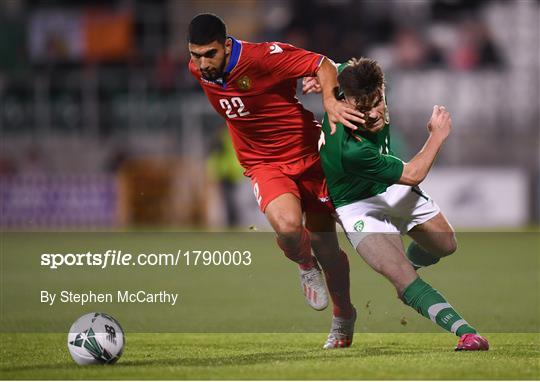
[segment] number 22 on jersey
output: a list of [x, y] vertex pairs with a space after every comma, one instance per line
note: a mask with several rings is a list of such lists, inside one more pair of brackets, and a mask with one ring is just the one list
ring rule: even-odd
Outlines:
[[241, 117], [249, 115], [250, 113], [249, 111], [245, 110], [245, 106], [240, 97], [231, 97], [230, 101], [226, 98], [222, 98], [219, 100], [220, 106], [224, 109], [226, 114], [228, 118], [235, 118], [239, 116]]

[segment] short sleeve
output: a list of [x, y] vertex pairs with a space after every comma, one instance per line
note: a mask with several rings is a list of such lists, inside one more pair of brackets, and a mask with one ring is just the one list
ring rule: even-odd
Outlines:
[[365, 142], [352, 149], [350, 148], [343, 153], [343, 167], [345, 172], [374, 181], [387, 184], [394, 184], [398, 182], [402, 175], [404, 166], [403, 162], [398, 158], [391, 155], [381, 154], [375, 145]]
[[261, 60], [263, 68], [271, 75], [279, 79], [289, 79], [310, 76], [315, 76], [324, 58], [323, 55], [311, 52], [288, 44], [276, 42], [264, 43]]

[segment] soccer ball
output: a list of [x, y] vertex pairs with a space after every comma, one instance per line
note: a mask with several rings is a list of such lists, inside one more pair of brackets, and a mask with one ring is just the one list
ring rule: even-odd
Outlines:
[[69, 331], [67, 342], [70, 353], [74, 361], [79, 365], [100, 364], [112, 364], [116, 362], [122, 354], [124, 348], [125, 340], [124, 332], [117, 320], [110, 316], [104, 313], [90, 313], [84, 315], [74, 322]]

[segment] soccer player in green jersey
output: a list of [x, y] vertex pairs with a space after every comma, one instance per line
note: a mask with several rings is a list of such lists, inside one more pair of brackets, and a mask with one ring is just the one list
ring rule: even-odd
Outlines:
[[[452, 254], [456, 249], [457, 245], [453, 229], [435, 202], [418, 187], [430, 170], [440, 149], [451, 130], [450, 113], [442, 106], [434, 106], [432, 115], [427, 125], [429, 135], [423, 148], [407, 163], [394, 156], [390, 149], [390, 129], [388, 108], [385, 100], [384, 75], [380, 65], [374, 60], [363, 58], [340, 65], [339, 70], [337, 95], [363, 113], [366, 123], [354, 130], [338, 125], [333, 133], [326, 116], [323, 123], [320, 154], [331, 198], [336, 208], [336, 212], [350, 242], [364, 260], [376, 271], [384, 276], [394, 285], [401, 300], [438, 325], [460, 337], [456, 350], [487, 350], [489, 346], [487, 341], [450, 305], [442, 294], [420, 278], [416, 272], [418, 268], [434, 264], [442, 257]], [[352, 338], [355, 323], [343, 322], [341, 333], [334, 340], [340, 340], [340, 335]], [[414, 240], [405, 252], [400, 235], [407, 234]]]

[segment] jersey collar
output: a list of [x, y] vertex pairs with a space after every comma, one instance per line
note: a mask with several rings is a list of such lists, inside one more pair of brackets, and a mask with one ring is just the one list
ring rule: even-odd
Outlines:
[[229, 74], [236, 66], [239, 60], [242, 47], [242, 43], [238, 40], [231, 36], [227, 37], [230, 38], [232, 42], [232, 46], [230, 59], [228, 64], [226, 68], [225, 69], [225, 75]]
[[242, 43], [238, 40], [231, 36], [227, 37], [231, 39], [232, 43], [231, 53], [228, 65], [225, 69], [222, 77], [217, 79], [213, 81], [211, 80], [207, 80], [203, 79], [205, 82], [217, 84], [223, 88], [226, 88], [227, 84], [227, 78], [230, 73], [236, 66], [239, 60], [242, 48]]

